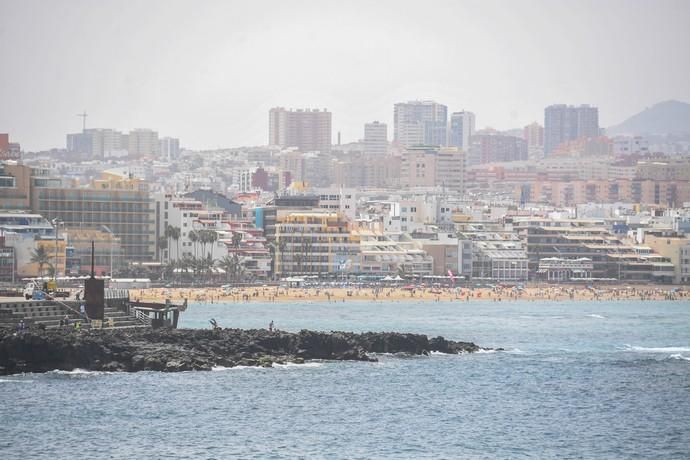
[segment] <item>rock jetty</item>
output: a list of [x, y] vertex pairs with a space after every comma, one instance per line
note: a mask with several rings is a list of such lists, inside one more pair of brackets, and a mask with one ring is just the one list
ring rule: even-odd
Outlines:
[[482, 349], [473, 343], [457, 342], [438, 337], [429, 339], [426, 335], [388, 332], [375, 333], [319, 332], [304, 330], [297, 333], [279, 331], [230, 329], [200, 329], [154, 330], [148, 329], [75, 331], [67, 330], [29, 331], [19, 334], [7, 329], [0, 331], [0, 375], [28, 372], [44, 372], [57, 369], [64, 370], [83, 369], [97, 371], [167, 371], [210, 370], [217, 366], [270, 366], [274, 363], [302, 363], [307, 360], [339, 360], [376, 361], [376, 353], [390, 353], [408, 355], [424, 355], [434, 351], [453, 354], [475, 352]]

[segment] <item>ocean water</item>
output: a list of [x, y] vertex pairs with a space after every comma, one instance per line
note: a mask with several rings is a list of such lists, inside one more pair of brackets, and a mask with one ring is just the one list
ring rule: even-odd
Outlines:
[[0, 377], [0, 459], [37, 459], [328, 458], [593, 458], [610, 459], [651, 458], [690, 459], [690, 305], [685, 302], [352, 302], [340, 303], [268, 304], [193, 304], [182, 317], [182, 327], [207, 327], [210, 317], [227, 327], [266, 327], [272, 319], [279, 329], [296, 331], [302, 328], [357, 331], [378, 330], [410, 331], [473, 341], [482, 346], [503, 347], [506, 351], [454, 356], [436, 354], [429, 357], [401, 358], [381, 355], [379, 363], [323, 362], [281, 366], [272, 369], [250, 368], [218, 369], [214, 372], [110, 374], [80, 371]]

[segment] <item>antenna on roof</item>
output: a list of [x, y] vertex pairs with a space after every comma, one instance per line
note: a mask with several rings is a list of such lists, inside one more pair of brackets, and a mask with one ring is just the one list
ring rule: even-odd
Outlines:
[[77, 114], [77, 118], [78, 117], [82, 118], [83, 130], [84, 132], [85, 130], [85, 125], [86, 119], [88, 116], [88, 114], [84, 111], [83, 113]]
[[91, 279], [95, 278], [95, 244], [93, 239], [91, 242]]

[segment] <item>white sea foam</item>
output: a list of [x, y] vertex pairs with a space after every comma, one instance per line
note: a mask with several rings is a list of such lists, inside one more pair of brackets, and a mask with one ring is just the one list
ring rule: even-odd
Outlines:
[[490, 354], [495, 353], [498, 351], [494, 349], [480, 349], [475, 352], [478, 354]]
[[0, 383], [32, 383], [33, 381], [34, 380], [15, 379], [0, 379]]
[[599, 319], [606, 319], [606, 317], [601, 315], [595, 314], [588, 314], [587, 317]]
[[637, 346], [625, 345], [624, 350], [629, 351], [649, 353], [682, 353], [686, 352], [690, 353], [690, 347], [643, 347]]
[[234, 370], [253, 369], [258, 369], [261, 367], [255, 366], [250, 366], [241, 365], [237, 366], [228, 367], [224, 366], [215, 366], [210, 369], [215, 372], [222, 371]]
[[315, 368], [322, 367], [324, 363], [316, 362], [297, 363], [288, 362], [284, 364], [274, 363], [272, 367], [284, 369], [293, 368]]
[[669, 356], [670, 359], [681, 360], [690, 361], [690, 357], [688, 356], [683, 356], [682, 354], [678, 353], [677, 354], [673, 354]]
[[45, 374], [54, 375], [59, 375], [79, 377], [87, 377], [101, 375], [105, 375], [110, 374], [110, 372], [100, 371], [90, 371], [85, 369], [77, 368], [70, 371], [56, 369], [48, 372]]
[[522, 354], [526, 353], [522, 350], [518, 348], [511, 348], [513, 349], [505, 350], [505, 353], [512, 354]]
[[449, 353], [445, 353], [438, 351], [432, 351], [428, 354], [430, 354], [430, 356], [449, 356], [453, 354]]

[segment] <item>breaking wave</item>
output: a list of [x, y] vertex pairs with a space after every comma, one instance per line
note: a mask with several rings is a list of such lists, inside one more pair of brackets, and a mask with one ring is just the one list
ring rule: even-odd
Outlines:
[[690, 356], [683, 356], [682, 354], [678, 353], [677, 354], [673, 354], [669, 356], [669, 359], [682, 360], [686, 361], [690, 361]]
[[626, 344], [624, 348], [625, 351], [641, 352], [646, 353], [690, 353], [690, 347], [648, 347], [632, 346]]

